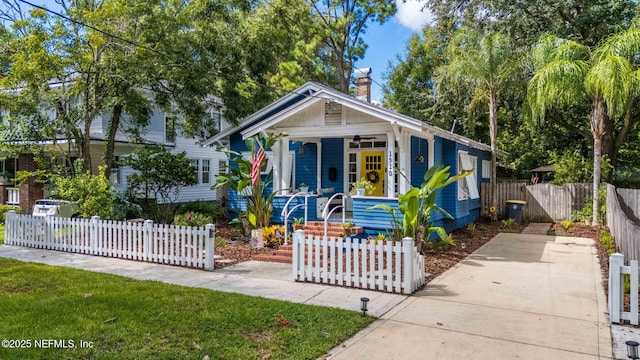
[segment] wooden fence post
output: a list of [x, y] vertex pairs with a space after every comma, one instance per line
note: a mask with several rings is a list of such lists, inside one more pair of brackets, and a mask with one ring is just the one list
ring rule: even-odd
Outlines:
[[91, 216], [91, 219], [90, 244], [90, 247], [86, 253], [96, 255], [94, 254], [103, 255], [102, 248], [103, 248], [101, 243], [99, 234], [100, 232], [100, 223], [99, 225], [100, 216]]
[[405, 294], [411, 294], [414, 289], [414, 283], [413, 278], [415, 273], [414, 270], [415, 265], [413, 260], [414, 258], [415, 246], [414, 241], [411, 237], [406, 237], [402, 239], [402, 246], [403, 262], [402, 266], [403, 282], [403, 287], [402, 292]]
[[5, 233], [4, 240], [5, 244], [10, 245], [14, 244], [15, 240], [16, 230], [15, 232], [16, 226], [17, 214], [15, 210], [11, 210], [7, 212], [5, 219]]
[[204, 247], [205, 257], [205, 261], [204, 270], [214, 270], [215, 260], [214, 261], [215, 251], [215, 224], [206, 224], [205, 229], [205, 242]]
[[45, 249], [53, 249], [54, 247], [54, 215], [52, 214], [48, 214], [45, 218], [44, 239], [43, 243]]
[[293, 232], [292, 241], [292, 276], [294, 281], [299, 280], [299, 272], [304, 269], [304, 230], [297, 230]]
[[147, 261], [151, 256], [151, 247], [152, 239], [151, 239], [153, 231], [153, 220], [145, 220], [144, 222], [143, 235], [143, 261]]
[[624, 298], [624, 290], [622, 278], [621, 268], [624, 264], [624, 256], [619, 253], [615, 253], [610, 256], [609, 273], [609, 314], [612, 323], [620, 323], [620, 315], [622, 307], [622, 302]]

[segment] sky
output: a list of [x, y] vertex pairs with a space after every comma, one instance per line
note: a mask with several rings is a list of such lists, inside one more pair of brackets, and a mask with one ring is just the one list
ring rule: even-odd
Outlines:
[[[375, 23], [369, 25], [363, 37], [368, 46], [364, 59], [359, 60], [355, 65], [356, 68], [372, 67], [372, 100], [382, 100], [382, 86], [385, 82], [383, 78], [384, 73], [388, 71], [390, 61], [397, 62], [397, 55], [403, 56], [407, 44], [412, 34], [420, 34], [423, 26], [432, 20], [431, 14], [422, 11], [424, 1], [414, 0], [395, 0], [398, 9], [395, 16], [382, 25]], [[52, 0], [31, 0], [36, 4], [44, 6], [54, 10], [59, 10], [59, 6]]]
[[370, 24], [363, 38], [365, 42], [368, 46], [364, 59], [359, 60], [355, 65], [356, 68], [364, 68], [368, 67], [372, 68], [372, 72], [371, 76], [373, 80], [372, 89], [372, 100], [382, 100], [382, 86], [386, 82], [383, 78], [384, 73], [388, 71], [389, 67], [389, 61], [397, 62], [397, 55], [404, 56], [406, 45], [413, 34], [421, 34], [421, 30], [425, 24], [429, 23], [432, 19], [432, 15], [421, 10], [424, 3], [416, 0], [407, 0], [404, 2], [401, 0], [396, 0], [398, 10], [395, 16], [383, 25], [375, 24]]

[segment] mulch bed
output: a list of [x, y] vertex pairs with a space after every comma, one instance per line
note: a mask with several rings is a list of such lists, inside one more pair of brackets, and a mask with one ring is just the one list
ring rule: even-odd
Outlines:
[[[441, 274], [450, 268], [493, 238], [501, 230], [501, 222], [491, 222], [487, 219], [480, 219], [475, 224], [475, 230], [467, 227], [453, 231], [453, 238], [457, 246], [450, 246], [440, 251], [428, 251], [424, 254], [425, 258], [425, 270], [432, 275], [427, 280], [427, 282]], [[229, 243], [216, 249], [216, 254], [222, 256], [222, 258], [232, 260], [232, 262], [224, 263], [216, 262], [216, 268], [220, 268], [232, 265], [241, 262], [250, 260], [254, 254], [273, 254], [276, 250], [270, 248], [252, 249], [248, 244], [236, 245]], [[220, 222], [216, 227], [216, 237], [221, 237], [227, 240], [230, 240], [241, 236], [241, 232], [236, 228]], [[515, 224], [511, 230], [515, 232], [519, 232], [527, 225], [521, 225]]]

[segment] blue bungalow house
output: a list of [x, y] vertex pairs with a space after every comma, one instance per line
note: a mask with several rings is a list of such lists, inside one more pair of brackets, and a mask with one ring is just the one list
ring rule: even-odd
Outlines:
[[[456, 173], [463, 169], [476, 169], [473, 174], [441, 190], [438, 196], [438, 204], [454, 216], [453, 220], [438, 215], [437, 223], [449, 231], [462, 227], [478, 218], [481, 214], [479, 190], [480, 183], [490, 181], [490, 147], [486, 145], [401, 114], [391, 111], [317, 83], [309, 82], [248, 117], [237, 127], [227, 129], [207, 141], [207, 145], [222, 144], [236, 151], [248, 153], [244, 140], [260, 133], [288, 133], [268, 153], [268, 166], [274, 170], [273, 188], [280, 190], [274, 201], [273, 223], [284, 223], [280, 212], [286, 201], [296, 194], [302, 182], [310, 188], [307, 211], [310, 220], [320, 219], [322, 211], [333, 194], [348, 194], [352, 184], [364, 176], [374, 182], [375, 190], [361, 196], [350, 196], [347, 202], [349, 219], [369, 233], [380, 233], [390, 228], [389, 215], [382, 210], [364, 210], [373, 204], [386, 203], [396, 207], [398, 194], [404, 193], [412, 186], [420, 186], [425, 172], [432, 165], [440, 163], [451, 167], [451, 173]], [[243, 208], [242, 200], [237, 194], [229, 192], [229, 208]], [[290, 206], [304, 202], [304, 196], [297, 196]], [[291, 216], [303, 217], [302, 207]], [[330, 207], [341, 203], [340, 198], [334, 198]], [[400, 169], [405, 176], [396, 173], [395, 168]], [[365, 85], [369, 75], [365, 73]]]

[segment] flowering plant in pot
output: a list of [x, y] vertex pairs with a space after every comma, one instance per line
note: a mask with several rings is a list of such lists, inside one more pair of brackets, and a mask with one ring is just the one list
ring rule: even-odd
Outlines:
[[351, 196], [352, 195], [364, 196], [367, 192], [371, 192], [375, 190], [376, 189], [374, 185], [365, 177], [362, 177], [361, 179], [353, 183], [350, 192]]

